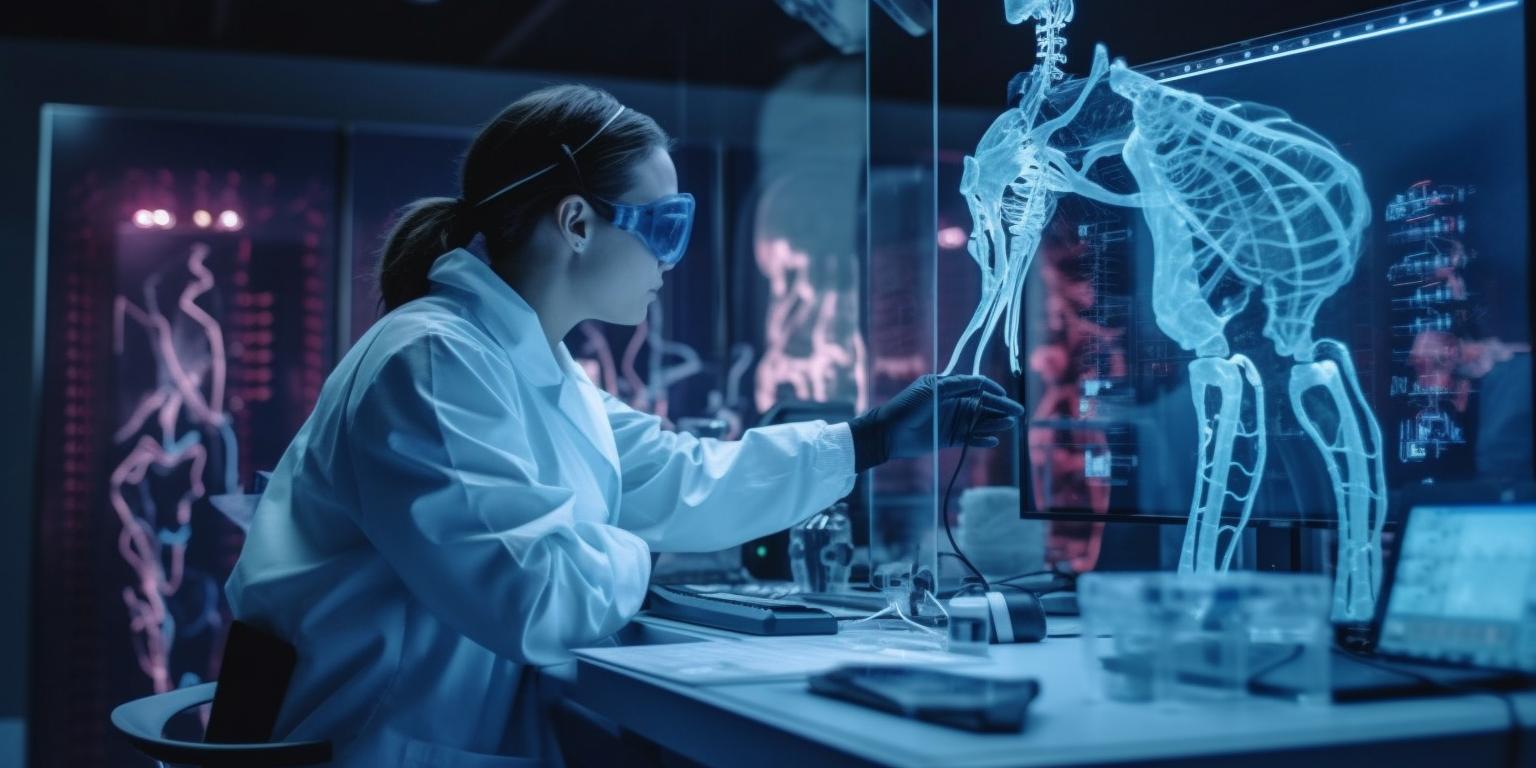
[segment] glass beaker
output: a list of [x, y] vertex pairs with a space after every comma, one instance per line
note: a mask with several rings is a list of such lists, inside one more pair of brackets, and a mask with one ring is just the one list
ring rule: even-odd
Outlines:
[[847, 514], [848, 504], [839, 502], [790, 530], [789, 557], [794, 580], [800, 591], [814, 593], [838, 592], [846, 589], [849, 581], [853, 551], [851, 522]]

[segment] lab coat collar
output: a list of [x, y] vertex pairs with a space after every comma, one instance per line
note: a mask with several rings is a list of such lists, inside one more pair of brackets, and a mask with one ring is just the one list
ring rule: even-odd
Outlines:
[[518, 372], [536, 387], [556, 387], [566, 380], [566, 369], [551, 351], [536, 313], [530, 305], [477, 255], [462, 247], [443, 254], [436, 260], [429, 273], [433, 293], [447, 292], [469, 309], [476, 319], [499, 344], [520, 364]]
[[544, 391], [616, 473], [620, 469], [616, 443], [608, 424], [601, 396], [563, 343], [552, 352], [534, 309], [477, 255], [462, 247], [439, 256], [429, 273], [433, 293], [447, 293], [468, 308], [475, 318], [516, 363], [519, 374], [535, 387]]
[[[562, 389], [560, 403], [562, 408], [583, 431], [616, 472], [621, 468], [615, 437], [609, 425], [601, 393], [562, 343], [557, 356], [572, 385]], [[582, 416], [586, 418], [587, 424], [581, 424]]]

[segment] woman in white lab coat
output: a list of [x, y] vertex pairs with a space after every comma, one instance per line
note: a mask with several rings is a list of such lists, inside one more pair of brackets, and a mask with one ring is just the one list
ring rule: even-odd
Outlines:
[[[638, 324], [688, 242], [693, 199], [679, 192], [665, 134], [652, 120], [594, 89], [562, 85], [516, 101], [482, 129], [462, 163], [463, 198], [422, 200], [405, 210], [384, 248], [379, 278], [387, 313], [341, 360], [268, 484], [226, 590], [235, 617], [265, 628], [296, 646], [299, 660], [273, 736], [282, 739], [330, 739], [339, 765], [513, 766], [547, 755], [526, 665], [552, 664], [618, 630], [638, 611], [647, 587], [651, 551], [718, 550], [792, 525], [849, 493], [858, 470], [931, 448], [935, 397], [952, 440], [986, 446], [1022, 412], [995, 384], [972, 376], [921, 380], [892, 401], [845, 424], [798, 423], [749, 430], [739, 442], [720, 442], [669, 431], [594, 387], [560, 341], [581, 320]], [[482, 234], [488, 262], [463, 247]]]

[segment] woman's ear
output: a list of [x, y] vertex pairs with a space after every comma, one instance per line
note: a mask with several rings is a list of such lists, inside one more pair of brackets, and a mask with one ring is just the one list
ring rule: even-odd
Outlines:
[[585, 252], [591, 234], [593, 210], [581, 195], [568, 195], [559, 201], [555, 209], [557, 230], [570, 249], [578, 253]]

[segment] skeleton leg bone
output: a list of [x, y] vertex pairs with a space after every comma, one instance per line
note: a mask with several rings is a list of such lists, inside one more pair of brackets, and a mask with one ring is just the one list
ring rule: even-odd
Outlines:
[[[1039, 191], [1030, 200], [1023, 221], [1010, 226], [1010, 237], [1006, 245], [1007, 270], [1001, 285], [995, 287], [1000, 292], [988, 311], [973, 363], [972, 374], [979, 374], [984, 352], [999, 322], [1018, 302], [1023, 290], [1023, 284], [1040, 243], [1043, 230], [1055, 208], [1055, 200], [1045, 192]], [[1016, 376], [1023, 371], [1016, 354], [1009, 357], [1010, 368]], [[1011, 330], [1016, 333], [1007, 337], [1010, 341], [1017, 339], [1016, 324]]]
[[[1332, 614], [1334, 621], [1366, 621], [1372, 618], [1382, 575], [1381, 535], [1387, 512], [1381, 433], [1378, 422], [1363, 397], [1347, 347], [1340, 342], [1324, 338], [1311, 348], [1316, 361], [1300, 363], [1291, 369], [1290, 404], [1302, 426], [1322, 454], [1333, 484], [1339, 523], [1337, 568]], [[1326, 400], [1304, 399], [1314, 387], [1326, 393]]]
[[[1191, 393], [1199, 422], [1199, 466], [1179, 564], [1179, 572], [1212, 572], [1218, 570], [1216, 555], [1220, 533], [1231, 533], [1219, 570], [1226, 571], [1239, 544], [1240, 535], [1248, 520], [1266, 456], [1262, 382], [1254, 365], [1246, 356], [1238, 354], [1226, 359], [1210, 357], [1196, 359], [1190, 363]], [[1230, 526], [1221, 526], [1222, 515], [1229, 498], [1239, 506], [1238, 522]], [[1233, 459], [1235, 447], [1248, 445], [1251, 465]], [[1207, 397], [1214, 388], [1219, 397], [1218, 411], [1207, 413]], [[1245, 401], [1252, 403], [1252, 415], [1245, 420], [1242, 407]], [[1241, 486], [1241, 491], [1233, 491], [1233, 485]]]

